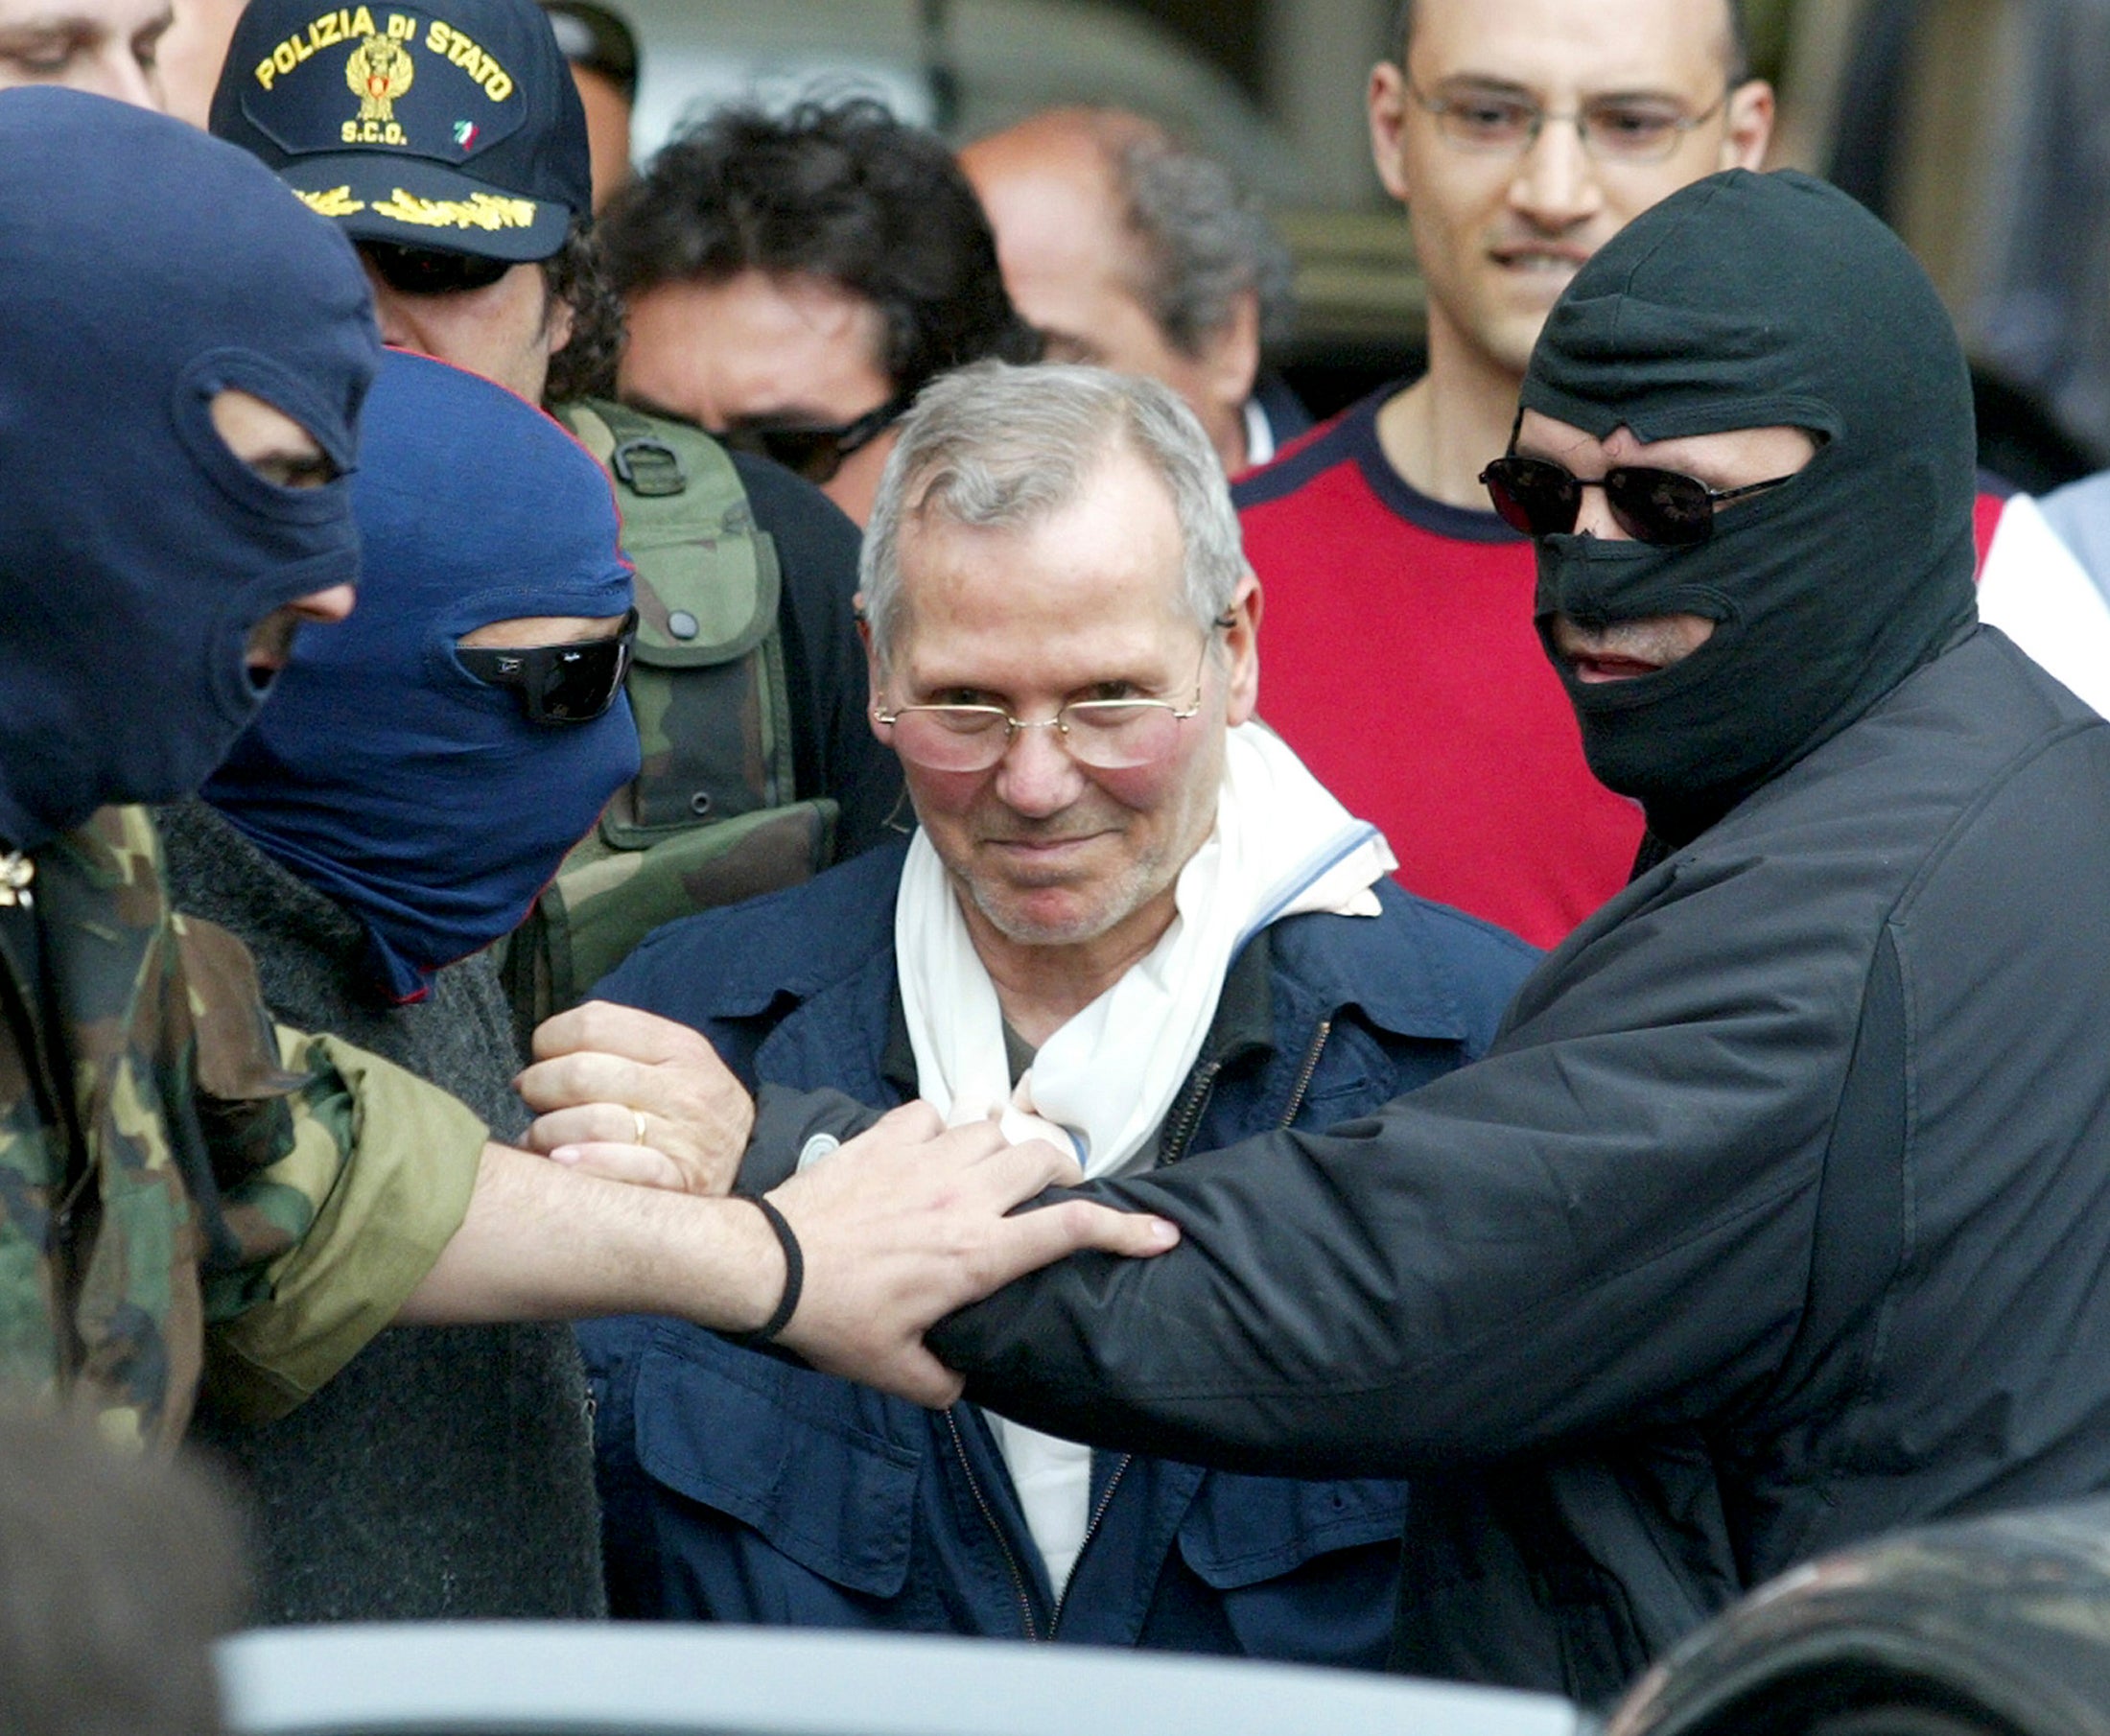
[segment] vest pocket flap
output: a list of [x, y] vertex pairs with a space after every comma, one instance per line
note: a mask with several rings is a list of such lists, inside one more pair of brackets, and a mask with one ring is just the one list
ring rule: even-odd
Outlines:
[[639, 627], [634, 651], [635, 661], [644, 668], [677, 669], [737, 662], [762, 643], [776, 624], [781, 598], [781, 578], [772, 537], [759, 530], [711, 537], [670, 527], [659, 533], [636, 522], [636, 514], [626, 516], [622, 549], [635, 568]]
[[921, 1454], [916, 1432], [897, 1412], [922, 1416], [913, 1406], [693, 1331], [671, 1343], [663, 1335], [641, 1362], [636, 1394], [636, 1452], [641, 1468], [668, 1489], [748, 1525], [789, 1560], [854, 1592], [888, 1598], [901, 1592], [907, 1574]]
[[1328, 1552], [1383, 1541], [1396, 1541], [1403, 1530], [1408, 1487], [1403, 1482], [1372, 1479], [1318, 1481], [1213, 1472], [1206, 1479], [1182, 1523], [1177, 1542], [1186, 1563], [1203, 1582], [1217, 1590], [1231, 1590], [1278, 1577]]
[[723, 446], [697, 427], [604, 400], [584, 399], [560, 407], [555, 413], [612, 477], [621, 522], [621, 548], [636, 569], [636, 602], [641, 616], [634, 657], [646, 668], [686, 669], [727, 663], [744, 656], [766, 637], [777, 619], [782, 580], [773, 538], [757, 527], [738, 472]]

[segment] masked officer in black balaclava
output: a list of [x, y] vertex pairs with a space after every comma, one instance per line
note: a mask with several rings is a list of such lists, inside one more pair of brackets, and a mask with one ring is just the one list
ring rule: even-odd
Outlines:
[[1100, 1191], [1181, 1221], [1184, 1245], [1156, 1262], [1067, 1261], [941, 1325], [927, 1340], [981, 1401], [1040, 1429], [1233, 1468], [1314, 1476], [1405, 1474], [1415, 1481], [1394, 1663], [1408, 1670], [1606, 1697], [1729, 1597], [1814, 1553], [1908, 1520], [2070, 1494], [2110, 1483], [2110, 1046], [2101, 1041], [2110, 958], [2110, 728], [1975, 617], [1971, 591], [1972, 405], [1961, 353], [1932, 286], [1887, 229], [1818, 181], [1733, 172], [1684, 190], [1635, 222], [1586, 264], [1550, 317], [1529, 370], [1515, 449], [1488, 478], [1499, 505], [1539, 539], [1539, 625], [1575, 700], [1593, 769], [1647, 809], [1651, 863], [1527, 981], [1489, 1057], [1327, 1137], [1281, 1133]]

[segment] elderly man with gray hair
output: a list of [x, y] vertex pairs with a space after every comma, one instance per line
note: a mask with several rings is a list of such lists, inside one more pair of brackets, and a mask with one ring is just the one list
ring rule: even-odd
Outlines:
[[[601, 987], [604, 996], [701, 1030], [750, 1089], [765, 1089], [830, 1090], [874, 1109], [922, 1097], [954, 1124], [996, 1115], [1012, 1137], [1052, 1139], [1094, 1176], [1125, 1176], [1254, 1131], [1354, 1116], [1480, 1054], [1532, 954], [1503, 932], [1399, 892], [1382, 836], [1345, 809], [1256, 722], [1258, 587], [1244, 560], [1221, 468], [1195, 416], [1163, 386], [1090, 367], [987, 364], [934, 383], [906, 420], [881, 482], [862, 567], [873, 727], [900, 755], [919, 829], [797, 889], [664, 927]], [[1073, 1445], [964, 1404], [929, 1411], [668, 1320], [625, 1319], [581, 1332], [596, 1391], [612, 1599], [617, 1613], [1073, 1640], [1379, 1666], [1390, 1618], [1405, 1491], [1397, 1483], [1245, 1476]], [[819, 1137], [799, 1161], [857, 1162]]]
[[1311, 426], [1308, 414], [1281, 380], [1261, 370], [1263, 350], [1285, 337], [1292, 315], [1290, 254], [1257, 205], [1222, 163], [1176, 140], [1153, 120], [1114, 107], [1063, 107], [1044, 111], [968, 147], [959, 157], [996, 233], [1004, 286], [1020, 315], [1043, 334], [1047, 360], [1090, 363], [1160, 380], [1174, 388], [1197, 414], [1230, 475], [1266, 462], [1282, 443]]

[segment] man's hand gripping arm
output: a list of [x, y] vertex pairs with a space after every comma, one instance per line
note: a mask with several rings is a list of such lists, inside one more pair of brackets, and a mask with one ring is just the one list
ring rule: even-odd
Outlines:
[[[1011, 1146], [992, 1122], [945, 1131], [928, 1106], [908, 1105], [770, 1193], [803, 1251], [806, 1278], [797, 1308], [778, 1339], [816, 1366], [934, 1406], [951, 1402], [962, 1385], [921, 1343], [930, 1324], [1028, 1272], [1087, 1247], [1128, 1256], [1161, 1253], [1178, 1239], [1169, 1222], [1077, 1201], [1006, 1216], [1046, 1187], [1079, 1181], [1074, 1161], [1042, 1142]], [[495, 1144], [486, 1145], [466, 1218], [402, 1312], [404, 1322], [434, 1324], [640, 1312], [677, 1314], [718, 1331], [753, 1331], [767, 1322], [784, 1291], [787, 1267], [775, 1232], [753, 1204], [625, 1185]]]

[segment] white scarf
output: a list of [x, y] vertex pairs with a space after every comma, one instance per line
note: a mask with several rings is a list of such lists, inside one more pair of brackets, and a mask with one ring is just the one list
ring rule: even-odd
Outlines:
[[[1002, 1111], [1002, 1130], [1016, 1141], [1040, 1137], [1073, 1149], [1090, 1179], [1122, 1174], [1149, 1142], [1199, 1056], [1231, 963], [1252, 935], [1284, 916], [1318, 911], [1375, 917], [1380, 907], [1372, 885], [1396, 863], [1377, 829], [1351, 816], [1276, 735], [1255, 723], [1229, 731], [1217, 825], [1177, 879], [1175, 919], [1150, 953], [1047, 1039], [1016, 1088], [1012, 1088], [997, 995], [971, 939], [952, 882], [924, 833], [912, 839], [897, 899], [895, 943], [901, 993], [922, 1094], [954, 1126]], [[1066, 1583], [1088, 1528], [1090, 1449], [988, 1415], [1058, 1594]]]

